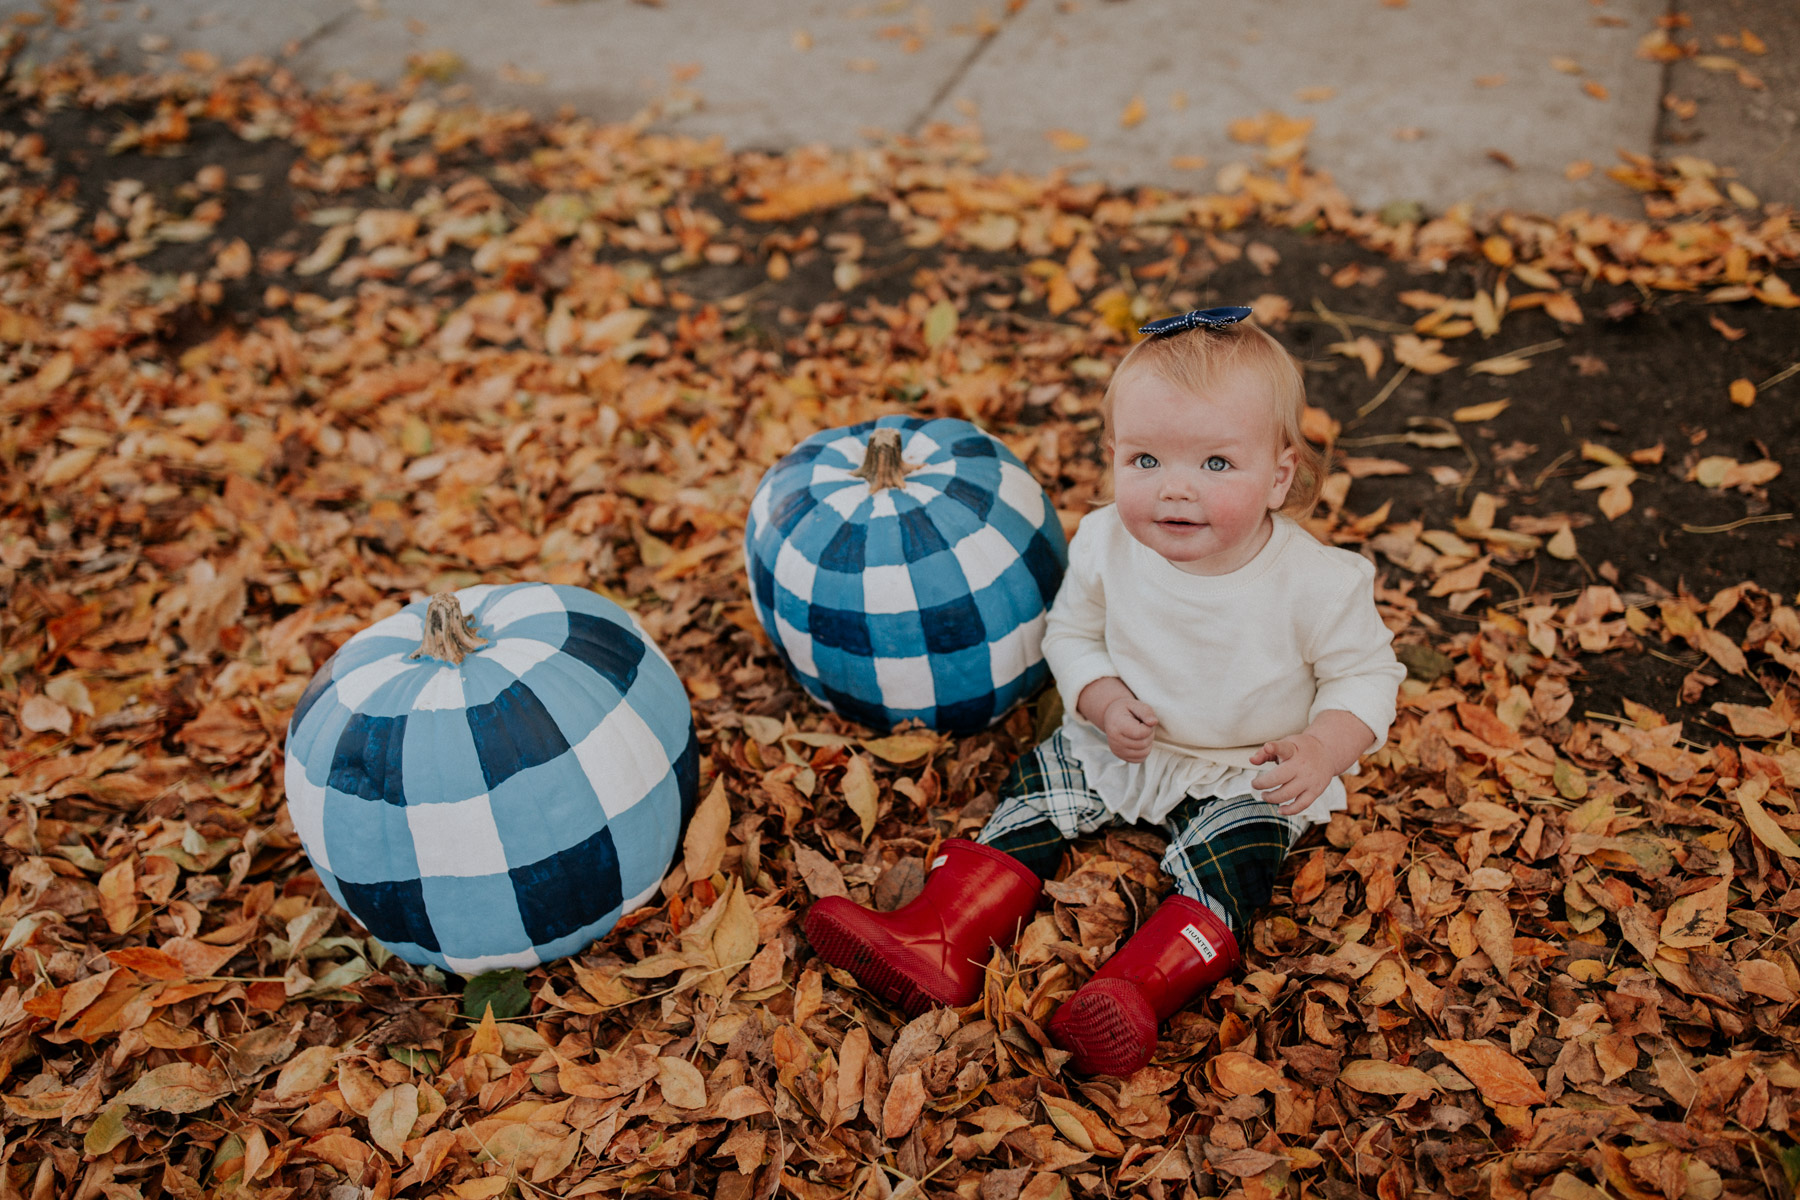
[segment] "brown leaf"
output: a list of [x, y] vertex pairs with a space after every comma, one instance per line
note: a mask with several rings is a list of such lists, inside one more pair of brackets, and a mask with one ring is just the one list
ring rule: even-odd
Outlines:
[[911, 1131], [923, 1109], [927, 1096], [919, 1070], [913, 1069], [903, 1072], [892, 1080], [883, 1105], [882, 1118], [883, 1136], [890, 1141], [903, 1137]]
[[217, 1100], [233, 1090], [230, 1080], [221, 1074], [191, 1063], [178, 1061], [148, 1071], [137, 1079], [131, 1087], [117, 1097], [119, 1103], [164, 1112], [180, 1114], [196, 1112], [209, 1107]]
[[1445, 1040], [1426, 1038], [1427, 1044], [1441, 1053], [1475, 1085], [1480, 1095], [1489, 1102], [1519, 1106], [1543, 1104], [1547, 1099], [1542, 1086], [1519, 1061], [1508, 1052], [1490, 1044], [1463, 1040]]
[[802, 842], [794, 845], [795, 860], [808, 889], [817, 899], [829, 896], [847, 897], [848, 893], [842, 875], [834, 862]]
[[1710, 946], [1716, 936], [1726, 928], [1726, 913], [1729, 881], [1722, 878], [1711, 886], [1681, 897], [1670, 905], [1661, 927], [1660, 938], [1663, 944], [1674, 947], [1691, 948]]
[[292, 1101], [308, 1096], [324, 1084], [329, 1077], [337, 1052], [336, 1048], [329, 1045], [315, 1045], [302, 1050], [284, 1065], [268, 1095], [278, 1101]]
[[1242, 1052], [1230, 1051], [1215, 1055], [1208, 1065], [1208, 1073], [1219, 1089], [1229, 1095], [1249, 1095], [1261, 1091], [1277, 1091], [1282, 1085], [1281, 1074], [1277, 1068]]
[[698, 1069], [687, 1060], [670, 1056], [662, 1056], [657, 1059], [657, 1078], [665, 1101], [678, 1108], [697, 1109], [706, 1106], [707, 1096], [704, 1078]]
[[1473, 902], [1478, 905], [1475, 927], [1477, 941], [1493, 963], [1498, 976], [1504, 981], [1512, 970], [1514, 928], [1513, 923], [1503, 903], [1487, 894], [1479, 894]]
[[163, 951], [148, 947], [126, 947], [107, 952], [107, 957], [117, 965], [129, 968], [148, 978], [164, 980], [179, 980], [185, 978], [186, 972], [178, 960]]
[[402, 1083], [389, 1088], [370, 1108], [367, 1119], [371, 1140], [397, 1161], [404, 1160], [403, 1145], [410, 1135], [419, 1116], [419, 1088], [411, 1083]]
[[1337, 1078], [1355, 1090], [1379, 1094], [1399, 1095], [1438, 1090], [1439, 1085], [1431, 1076], [1416, 1068], [1380, 1060], [1360, 1059], [1344, 1064]]
[[1785, 858], [1800, 858], [1800, 848], [1786, 831], [1771, 817], [1759, 801], [1769, 790], [1769, 783], [1761, 777], [1752, 777], [1733, 793], [1734, 798], [1745, 813], [1746, 821], [1753, 833], [1766, 847]]
[[109, 930], [115, 934], [123, 934], [135, 923], [138, 911], [136, 899], [136, 878], [134, 860], [128, 856], [111, 866], [101, 875], [98, 886], [101, 910]]

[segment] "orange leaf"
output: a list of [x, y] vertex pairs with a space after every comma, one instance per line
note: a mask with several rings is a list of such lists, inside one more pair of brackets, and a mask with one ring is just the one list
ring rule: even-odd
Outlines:
[[1490, 1044], [1460, 1040], [1428, 1039], [1426, 1043], [1441, 1053], [1474, 1084], [1483, 1098], [1492, 1103], [1522, 1106], [1546, 1103], [1547, 1097], [1542, 1087], [1522, 1063], [1508, 1052]]
[[148, 978], [169, 981], [185, 979], [186, 973], [182, 963], [171, 955], [161, 950], [149, 947], [125, 947], [107, 952], [107, 958], [119, 966], [126, 967]]

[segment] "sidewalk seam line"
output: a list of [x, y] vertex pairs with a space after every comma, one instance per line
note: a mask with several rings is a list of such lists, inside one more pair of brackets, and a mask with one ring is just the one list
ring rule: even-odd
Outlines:
[[906, 127], [907, 136], [917, 136], [927, 119], [945, 100], [949, 94], [964, 78], [977, 60], [998, 35], [999, 26], [994, 31], [980, 35], [976, 44], [964, 58], [953, 73], [928, 100], [919, 113]]
[[344, 10], [301, 38], [296, 39], [292, 53], [283, 56], [291, 61], [298, 58], [318, 42], [334, 33], [357, 14], [358, 8], [353, 2]]
[[[1675, 60], [1666, 58], [1661, 65], [1659, 92], [1656, 101], [1656, 114], [1651, 132], [1652, 144], [1649, 150], [1652, 160], [1664, 161], [1671, 144], [1672, 114], [1666, 102], [1673, 93]], [[1679, 12], [1679, 0], [1668, 0], [1665, 10], [1665, 15], [1672, 18]]]

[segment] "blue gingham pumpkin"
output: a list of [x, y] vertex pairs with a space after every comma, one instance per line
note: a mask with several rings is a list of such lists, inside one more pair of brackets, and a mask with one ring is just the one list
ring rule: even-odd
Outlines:
[[[1004, 444], [963, 420], [891, 416], [810, 436], [766, 473], [752, 501], [746, 528], [746, 559], [756, 613], [789, 669], [811, 696], [845, 716], [880, 731], [913, 717], [933, 729], [964, 734], [987, 727], [1048, 678], [1041, 647], [1045, 618], [1066, 566], [1067, 548], [1058, 516], [1040, 485]], [[861, 478], [883, 454], [891, 459], [896, 438], [905, 477]], [[888, 447], [871, 451], [872, 439]]]
[[[582, 588], [526, 583], [472, 587], [417, 602], [357, 633], [316, 673], [289, 724], [285, 787], [293, 825], [326, 890], [382, 943], [407, 961], [470, 974], [506, 967], [526, 967], [580, 951], [656, 892], [696, 801], [698, 748], [685, 690], [668, 662], [619, 606]], [[438, 657], [420, 648], [428, 627], [455, 635], [462, 624], [461, 646]]]

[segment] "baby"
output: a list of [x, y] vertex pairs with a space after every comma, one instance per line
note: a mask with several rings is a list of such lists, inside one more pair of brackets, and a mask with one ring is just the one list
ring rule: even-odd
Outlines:
[[807, 915], [806, 933], [820, 956], [915, 1015], [934, 1004], [965, 1005], [978, 994], [990, 944], [1013, 939], [1071, 841], [1115, 822], [1158, 822], [1171, 838], [1161, 863], [1176, 887], [1146, 922], [1051, 1018], [1047, 1031], [1080, 1071], [1124, 1075], [1150, 1062], [1161, 1024], [1240, 962], [1238, 938], [1270, 895], [1282, 860], [1301, 834], [1347, 804], [1340, 776], [1387, 737], [1403, 672], [1373, 601], [1373, 568], [1359, 555], [1321, 545], [1292, 520], [1316, 502], [1324, 462], [1299, 433], [1305, 388], [1293, 359], [1240, 308], [1223, 307], [1154, 323], [1117, 369], [1102, 403], [1114, 501], [1086, 516], [1069, 546], [1069, 569], [1049, 615], [1043, 649], [1066, 706], [1062, 728], [1017, 762], [979, 839], [944, 842], [919, 897], [893, 913], [873, 913], [839, 897], [822, 900]]

